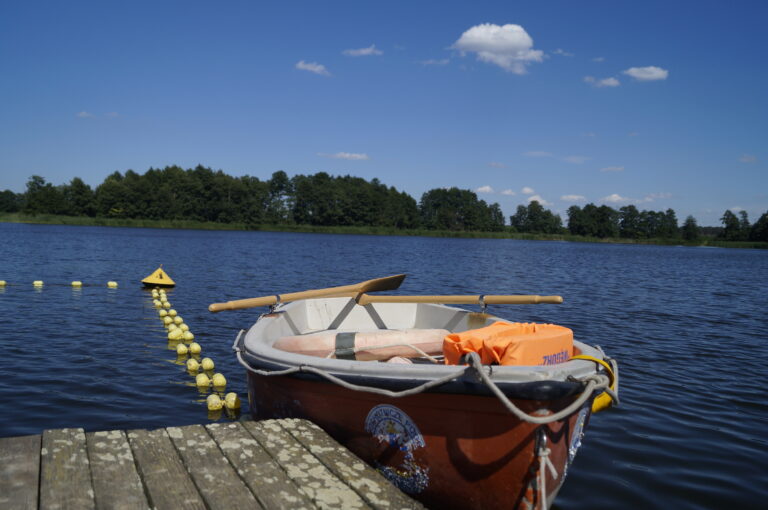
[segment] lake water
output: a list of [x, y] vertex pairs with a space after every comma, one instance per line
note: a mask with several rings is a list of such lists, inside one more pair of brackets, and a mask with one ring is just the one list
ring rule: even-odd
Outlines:
[[[229, 349], [238, 330], [254, 323], [261, 309], [211, 314], [206, 307], [211, 302], [351, 283], [401, 272], [409, 275], [400, 289], [405, 293], [561, 294], [565, 304], [494, 308], [490, 311], [512, 319], [553, 322], [571, 327], [579, 339], [602, 347], [621, 364], [621, 407], [593, 416], [583, 444], [556, 503], [556, 508], [765, 508], [768, 485], [768, 251], [497, 240], [323, 235], [250, 232], [222, 232], [0, 224], [0, 278], [10, 284], [0, 291], [0, 437], [39, 433], [46, 428], [83, 427], [87, 430], [155, 427], [209, 422], [203, 398], [169, 346], [149, 294], [138, 283], [161, 263], [178, 285], [168, 298], [229, 382], [227, 389], [245, 396], [245, 376]], [[70, 287], [72, 279], [85, 283], [80, 291]], [[43, 289], [33, 289], [32, 280], [45, 280]], [[107, 289], [106, 281], [117, 280], [119, 289]]]

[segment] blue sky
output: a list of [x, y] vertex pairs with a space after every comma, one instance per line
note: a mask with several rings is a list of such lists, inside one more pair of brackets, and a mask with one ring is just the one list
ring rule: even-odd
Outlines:
[[691, 213], [703, 225], [717, 225], [724, 209], [747, 210], [752, 221], [768, 209], [768, 75], [766, 65], [768, 1], [540, 1], [457, 2], [412, 0], [405, 2], [8, 2], [0, 4], [0, 189], [23, 191], [28, 178], [35, 173], [58, 185], [79, 176], [94, 187], [115, 170], [145, 172], [149, 167], [206, 165], [233, 174], [268, 178], [273, 172], [350, 174], [390, 184], [418, 198], [428, 189], [453, 186], [475, 190], [486, 202], [499, 202], [507, 215], [534, 197], [562, 215], [571, 204], [604, 203], [616, 208], [633, 202], [641, 209], [675, 209], [680, 220]]

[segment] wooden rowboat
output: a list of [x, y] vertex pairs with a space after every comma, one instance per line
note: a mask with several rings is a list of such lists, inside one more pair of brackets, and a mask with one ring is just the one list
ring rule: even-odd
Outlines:
[[[310, 419], [368, 463], [379, 469], [394, 485], [431, 508], [550, 508], [580, 445], [597, 396], [616, 399], [617, 365], [598, 348], [574, 340], [573, 352], [583, 358], [545, 366], [483, 366], [477, 354], [467, 355], [464, 365], [443, 365], [439, 352], [413, 353], [410, 347], [391, 342], [381, 349], [400, 348], [406, 362], [358, 361], [355, 351], [376, 352], [368, 346], [350, 347], [350, 336], [384, 332], [396, 336], [398, 331], [443, 329], [454, 333], [493, 325], [500, 318], [434, 302], [420, 302], [414, 297], [348, 295], [340, 297], [319, 297], [279, 303], [247, 330], [240, 333], [233, 346], [240, 363], [247, 369], [250, 409], [255, 419], [295, 417]], [[315, 345], [324, 334], [342, 340], [322, 356], [275, 348], [285, 338], [307, 336]], [[466, 302], [470, 296], [452, 296], [452, 302]], [[446, 301], [448, 297], [430, 296], [426, 301]], [[554, 298], [544, 298], [543, 302], [559, 302]]]

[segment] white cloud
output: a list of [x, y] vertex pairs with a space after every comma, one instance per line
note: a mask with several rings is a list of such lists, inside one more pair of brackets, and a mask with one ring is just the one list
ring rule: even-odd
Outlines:
[[474, 26], [465, 31], [457, 41], [451, 47], [460, 51], [463, 55], [469, 52], [475, 52], [479, 61], [497, 65], [507, 71], [516, 74], [523, 74], [527, 73], [526, 66], [532, 62], [541, 62], [543, 58], [543, 51], [533, 49], [533, 40], [521, 25], [509, 24], [501, 26], [489, 23]]
[[757, 160], [756, 156], [748, 154], [743, 154], [738, 160], [743, 163], [753, 163], [757, 162]]
[[503, 163], [494, 161], [492, 161], [488, 163], [488, 166], [495, 168], [504, 168], [507, 166]]
[[476, 192], [479, 193], [493, 193], [494, 191], [492, 187], [488, 185], [484, 185], [476, 189]]
[[616, 203], [628, 203], [636, 201], [626, 197], [623, 197], [615, 193], [602, 198], [601, 200], [605, 202]]
[[596, 57], [592, 59], [593, 62], [597, 62], [600, 63], [605, 61], [605, 58], [603, 57]]
[[613, 77], [604, 78], [599, 80], [592, 76], [585, 76], [583, 79], [584, 82], [592, 84], [595, 88], [613, 87], [617, 87], [620, 85], [620, 81]]
[[502, 195], [511, 196], [517, 195], [516, 194], [512, 189], [506, 189], [501, 192]]
[[369, 47], [357, 49], [347, 49], [342, 52], [343, 55], [355, 57], [361, 56], [380, 55], [384, 52], [376, 48], [374, 44]]
[[553, 54], [562, 56], [567, 57], [572, 57], [575, 55], [560, 48], [558, 48], [552, 52]]
[[534, 189], [527, 186], [522, 188], [521, 192], [524, 194], [530, 195], [535, 193]]
[[302, 60], [295, 65], [295, 69], [304, 70], [317, 74], [325, 76], [330, 76], [330, 72], [326, 68], [324, 65], [313, 62], [306, 62]]
[[529, 203], [533, 201], [536, 201], [543, 206], [552, 205], [552, 204], [548, 202], [539, 195], [537, 194], [535, 195], [529, 196], [527, 200]]
[[728, 209], [732, 212], [736, 214], [744, 210], [743, 208], [738, 206], [735, 206]]
[[639, 81], [649, 81], [664, 80], [668, 77], [669, 71], [655, 66], [648, 66], [646, 67], [633, 67], [623, 71], [623, 73], [634, 78]]
[[339, 152], [334, 154], [322, 153], [318, 153], [318, 156], [336, 159], [355, 160], [368, 160], [369, 158], [368, 154], [362, 153]]
[[574, 164], [582, 164], [591, 158], [583, 156], [575, 155], [571, 155], [573, 156], [568, 156], [563, 158], [563, 161]]
[[642, 202], [652, 202], [657, 199], [667, 199], [672, 197], [671, 193], [661, 192], [663, 193], [654, 193], [647, 195], [642, 200]]
[[553, 154], [545, 151], [531, 151], [523, 153], [524, 156], [531, 157], [553, 157]]
[[601, 172], [617, 172], [624, 171], [625, 167], [623, 166], [608, 166], [610, 167], [605, 167], [600, 169]]
[[444, 59], [431, 59], [420, 61], [420, 65], [421, 64], [425, 66], [443, 66], [447, 65], [450, 61], [450, 60], [446, 58]]
[[91, 113], [86, 111], [81, 111], [76, 114], [76, 117], [81, 118], [92, 118], [95, 116]]
[[581, 195], [572, 194], [570, 195], [564, 195], [559, 198], [563, 201], [569, 202], [584, 201], [586, 200], [586, 197]]

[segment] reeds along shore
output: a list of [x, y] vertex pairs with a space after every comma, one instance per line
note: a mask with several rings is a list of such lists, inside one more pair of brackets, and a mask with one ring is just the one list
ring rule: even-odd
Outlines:
[[204, 222], [189, 220], [160, 220], [67, 216], [47, 214], [31, 215], [16, 213], [0, 213], [0, 222], [80, 226], [96, 226], [142, 228], [245, 231], [258, 231], [366, 235], [422, 236], [427, 237], [476, 238], [580, 242], [633, 244], [700, 246], [736, 248], [768, 249], [768, 243], [753, 241], [726, 241], [710, 237], [703, 237], [693, 243], [677, 238], [666, 239], [662, 238], [643, 239], [603, 238], [565, 234], [534, 234], [505, 231], [497, 232], [432, 230], [424, 229], [400, 229], [389, 227], [355, 226], [320, 226], [287, 224], [279, 225], [232, 223]]

